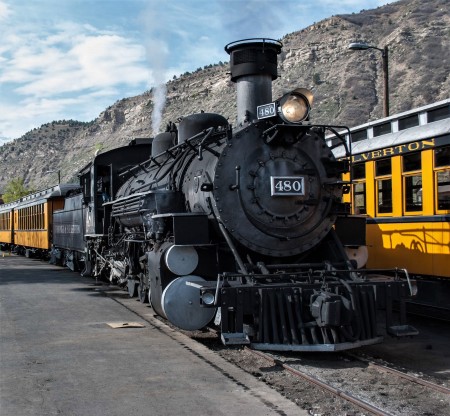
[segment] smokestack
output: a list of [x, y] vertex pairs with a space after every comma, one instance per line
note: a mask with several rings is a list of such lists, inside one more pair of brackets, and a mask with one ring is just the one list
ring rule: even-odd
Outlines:
[[282, 43], [273, 39], [259, 38], [246, 39], [230, 43], [225, 46], [225, 50], [230, 56], [230, 60], [231, 80], [237, 84], [237, 125], [257, 119], [257, 106], [272, 102], [272, 81], [277, 78], [277, 56], [281, 51]]

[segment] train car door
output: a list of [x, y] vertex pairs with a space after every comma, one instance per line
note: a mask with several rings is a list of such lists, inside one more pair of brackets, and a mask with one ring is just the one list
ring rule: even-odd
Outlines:
[[96, 170], [96, 212], [97, 224], [96, 228], [99, 234], [107, 234], [110, 221], [109, 211], [111, 210], [110, 206], [103, 206], [103, 204], [110, 201], [113, 196], [113, 188], [112, 165], [97, 165]]
[[91, 235], [96, 233], [95, 226], [96, 222], [95, 207], [92, 189], [93, 188], [92, 183], [91, 166], [88, 170], [83, 173], [80, 178], [80, 183], [82, 188], [83, 196], [83, 203], [84, 219], [85, 227], [84, 227], [86, 234]]

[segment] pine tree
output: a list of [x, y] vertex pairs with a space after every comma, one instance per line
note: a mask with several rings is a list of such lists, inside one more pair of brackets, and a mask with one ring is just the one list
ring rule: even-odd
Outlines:
[[29, 194], [33, 192], [33, 190], [27, 188], [24, 184], [24, 178], [16, 178], [8, 182], [5, 187], [5, 191], [3, 195], [3, 199], [5, 203], [8, 203], [20, 199], [20, 198]]

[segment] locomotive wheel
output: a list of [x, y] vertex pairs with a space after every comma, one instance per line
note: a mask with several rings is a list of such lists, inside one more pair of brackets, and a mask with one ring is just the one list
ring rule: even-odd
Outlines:
[[131, 298], [136, 297], [138, 294], [138, 283], [133, 279], [127, 279], [127, 285], [128, 293]]
[[139, 283], [138, 287], [137, 292], [138, 297], [141, 303], [147, 303], [148, 301], [148, 292], [146, 287], [142, 280]]

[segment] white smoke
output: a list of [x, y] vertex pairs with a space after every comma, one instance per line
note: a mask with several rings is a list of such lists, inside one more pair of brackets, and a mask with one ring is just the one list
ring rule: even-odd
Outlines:
[[167, 89], [165, 84], [159, 84], [154, 88], [153, 99], [154, 105], [152, 113], [152, 136], [154, 137], [159, 133], [162, 120], [162, 116], [165, 104], [166, 99], [166, 95]]
[[151, 1], [152, 7], [148, 9], [142, 16], [145, 28], [144, 32], [147, 57], [151, 70], [152, 78], [152, 100], [153, 104], [152, 113], [152, 135], [154, 136], [160, 132], [160, 129], [165, 105], [167, 88], [165, 83], [166, 79], [167, 63], [169, 52], [168, 41], [170, 34], [166, 24], [164, 14], [160, 8], [163, 6]]
[[166, 100], [166, 94], [167, 90], [165, 82], [166, 69], [166, 65], [168, 54], [168, 47], [166, 42], [162, 39], [148, 41], [147, 52], [152, 71], [154, 84], [152, 98], [153, 103], [152, 114], [152, 135], [154, 136], [159, 133]]

